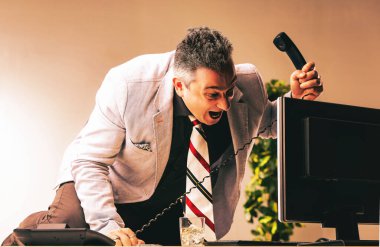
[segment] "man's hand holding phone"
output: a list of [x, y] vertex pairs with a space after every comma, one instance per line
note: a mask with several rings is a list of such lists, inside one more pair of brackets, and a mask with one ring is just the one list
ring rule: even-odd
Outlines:
[[314, 62], [308, 62], [303, 66], [301, 70], [297, 70], [292, 73], [290, 79], [290, 83], [292, 95], [293, 99], [294, 98], [309, 100], [313, 100], [317, 98], [323, 91], [323, 84], [320, 76], [316, 69]]

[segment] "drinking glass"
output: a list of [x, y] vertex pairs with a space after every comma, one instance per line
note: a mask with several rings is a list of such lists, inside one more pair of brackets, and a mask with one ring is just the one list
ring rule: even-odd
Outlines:
[[184, 246], [203, 246], [204, 242], [205, 222], [205, 218], [203, 217], [180, 217], [179, 219], [180, 231], [181, 245]]

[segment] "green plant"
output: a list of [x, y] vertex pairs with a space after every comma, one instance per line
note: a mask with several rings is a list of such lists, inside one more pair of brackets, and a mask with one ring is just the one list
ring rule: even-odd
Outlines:
[[[246, 217], [247, 221], [251, 223], [257, 222], [252, 232], [254, 240], [284, 241], [288, 241], [293, 232], [294, 227], [300, 227], [302, 224], [294, 223], [282, 223], [278, 221], [277, 192], [277, 141], [274, 139], [256, 139], [255, 143], [248, 161], [249, 165], [253, 172], [253, 175], [250, 182], [245, 189], [247, 199], [244, 205]], [[289, 91], [290, 87], [286, 82], [278, 80], [272, 80], [266, 84], [266, 87], [268, 95], [268, 99], [272, 101], [283, 95]]]

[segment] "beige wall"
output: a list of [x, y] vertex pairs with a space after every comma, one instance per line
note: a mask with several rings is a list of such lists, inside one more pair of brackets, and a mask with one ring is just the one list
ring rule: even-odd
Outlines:
[[[53, 188], [63, 150], [84, 124], [93, 106], [95, 93], [108, 69], [139, 54], [163, 52], [173, 49], [188, 27], [206, 25], [222, 31], [233, 43], [235, 48], [234, 55], [236, 63], [249, 62], [257, 65], [266, 81], [272, 78], [287, 79], [293, 68], [287, 57], [272, 45], [272, 38], [281, 31], [285, 31], [291, 36], [306, 58], [315, 60], [325, 82], [325, 93], [320, 99], [325, 101], [380, 108], [378, 73], [380, 52], [380, 0], [298, 0], [278, 1], [274, 0], [214, 1], [195, 0], [191, 1], [104, 0], [64, 1], [40, 0], [0, 0], [0, 162], [2, 169], [0, 176], [0, 235], [1, 239], [16, 226], [19, 221], [32, 212], [45, 209], [54, 195]], [[319, 225], [311, 225], [297, 231], [294, 240], [311, 241], [323, 236], [332, 236], [332, 231], [321, 230]], [[250, 239], [249, 226], [245, 225], [240, 205], [233, 228], [226, 239]], [[370, 227], [360, 231], [365, 238], [378, 238], [378, 228]], [[245, 181], [250, 180], [248, 172]]]

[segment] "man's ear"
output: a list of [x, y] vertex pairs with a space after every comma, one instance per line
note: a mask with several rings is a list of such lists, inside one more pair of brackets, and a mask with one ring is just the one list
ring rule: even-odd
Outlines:
[[173, 80], [173, 85], [176, 92], [178, 96], [183, 97], [183, 93], [185, 85], [181, 79], [174, 77]]

